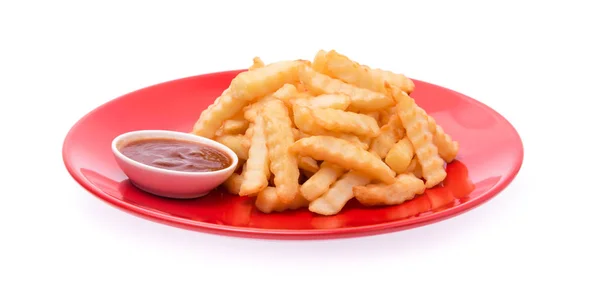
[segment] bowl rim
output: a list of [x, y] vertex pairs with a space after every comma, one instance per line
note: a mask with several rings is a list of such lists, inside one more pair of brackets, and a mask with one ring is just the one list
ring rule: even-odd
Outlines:
[[[140, 169], [144, 169], [153, 172], [171, 175], [175, 176], [192, 177], [221, 176], [234, 172], [239, 163], [239, 159], [233, 150], [223, 144], [211, 139], [190, 133], [166, 130], [147, 130], [136, 130], [123, 133], [115, 137], [111, 143], [111, 149], [115, 157], [116, 157], [127, 164]], [[213, 171], [202, 171], [194, 172], [170, 170], [156, 167], [136, 161], [124, 155], [119, 149], [123, 142], [127, 143], [131, 141], [146, 138], [150, 139], [155, 138], [181, 140], [186, 140], [210, 146], [225, 152], [231, 159], [231, 164], [222, 169]]]

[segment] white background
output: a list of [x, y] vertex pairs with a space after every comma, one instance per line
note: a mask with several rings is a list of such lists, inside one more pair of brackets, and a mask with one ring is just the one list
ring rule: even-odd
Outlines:
[[[469, 286], [504, 286], [511, 283], [570, 283], [574, 286], [598, 286], [599, 228], [597, 206], [600, 201], [598, 182], [598, 140], [598, 110], [600, 55], [598, 9], [582, 1], [499, 1], [495, 4], [472, 1], [366, 1], [301, 1], [205, 1], [178, 2], [85, 1], [0, 1], [0, 67], [1, 183], [0, 286], [19, 286], [31, 283], [37, 286], [72, 283], [78, 286], [120, 286], [129, 283], [139, 286], [211, 286], [234, 282], [243, 286], [340, 286], [349, 282], [402, 286], [452, 285]], [[392, 70], [462, 92], [491, 106], [512, 122], [523, 138], [526, 159], [516, 180], [498, 196], [475, 210], [446, 221], [407, 231], [371, 237], [329, 241], [290, 242], [250, 240], [215, 236], [163, 226], [126, 214], [96, 199], [73, 181], [62, 164], [61, 144], [70, 127], [81, 117], [100, 104], [131, 91], [160, 82], [203, 73], [248, 67], [255, 55], [268, 62], [285, 59], [312, 58], [318, 49], [335, 49], [368, 65]]]

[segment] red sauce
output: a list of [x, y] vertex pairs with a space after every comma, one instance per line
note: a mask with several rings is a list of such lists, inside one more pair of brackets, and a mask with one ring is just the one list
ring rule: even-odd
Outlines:
[[232, 159], [224, 152], [218, 149], [199, 143], [182, 140], [155, 138], [157, 139], [146, 139], [130, 142], [119, 150], [126, 156], [131, 159], [144, 164], [159, 168], [177, 171], [192, 172], [203, 172], [220, 170], [229, 167], [232, 163]]

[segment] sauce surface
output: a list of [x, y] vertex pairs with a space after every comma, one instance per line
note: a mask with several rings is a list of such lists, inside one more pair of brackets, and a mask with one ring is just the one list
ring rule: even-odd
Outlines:
[[152, 139], [144, 139], [130, 142], [119, 150], [127, 157], [138, 162], [159, 168], [177, 171], [192, 172], [201, 172], [214, 171], [224, 169], [232, 164], [232, 160], [224, 151], [199, 143], [183, 140], [156, 138]]

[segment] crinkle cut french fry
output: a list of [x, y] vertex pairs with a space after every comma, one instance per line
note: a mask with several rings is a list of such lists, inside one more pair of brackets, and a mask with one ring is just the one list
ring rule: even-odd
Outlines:
[[239, 134], [243, 133], [247, 130], [249, 123], [248, 121], [244, 119], [239, 120], [229, 119], [231, 120], [226, 120], [223, 124], [221, 128], [222, 130], [222, 134]]
[[355, 186], [367, 185], [370, 181], [369, 177], [356, 171], [350, 171], [344, 175], [332, 185], [330, 189], [328, 190], [321, 196], [309, 204], [309, 210], [312, 212], [323, 215], [332, 215], [340, 212], [345, 205], [354, 196], [352, 188]]
[[335, 137], [349, 142], [364, 150], [368, 150], [370, 144], [369, 140], [364, 138], [360, 138], [357, 136], [352, 134], [346, 133], [338, 133], [330, 131], [326, 131], [328, 132], [322, 134], [318, 134], [318, 135]]
[[306, 137], [310, 136], [309, 135], [295, 128], [292, 129], [292, 130], [294, 137], [294, 141], [298, 141], [296, 140]]
[[294, 142], [294, 138], [292, 130], [292, 123], [289, 117], [287, 108], [283, 102], [279, 100], [274, 100], [266, 103], [263, 109], [263, 114], [265, 121], [265, 129], [267, 137], [267, 147], [269, 151], [270, 169], [274, 176], [274, 181], [278, 196], [283, 203], [287, 203], [291, 202], [299, 191], [299, 184], [298, 182], [300, 174], [298, 167], [297, 156], [289, 151]]
[[245, 160], [249, 159], [248, 158], [249, 143], [244, 135], [238, 135], [226, 135], [220, 136], [215, 138], [216, 141], [228, 147], [235, 152], [239, 159]]
[[240, 191], [240, 195], [244, 196], [258, 193], [268, 186], [268, 179], [270, 175], [269, 162], [269, 156], [266, 141], [266, 137], [264, 129], [263, 116], [258, 116], [253, 126], [251, 141], [250, 140], [249, 156], [246, 165], [246, 170], [243, 174], [243, 182]]
[[319, 167], [317, 161], [309, 157], [299, 157], [298, 160], [298, 165], [300, 169], [308, 171], [314, 173], [318, 171], [319, 169]]
[[275, 99], [272, 95], [269, 95], [262, 98], [258, 101], [251, 104], [243, 108], [243, 110], [244, 118], [250, 122], [254, 122], [255, 119], [262, 110], [263, 106], [269, 101]]
[[384, 110], [382, 110], [378, 113], [380, 113], [379, 122], [380, 126], [382, 126], [386, 124], [391, 120], [394, 115], [396, 115], [396, 111], [395, 106]]
[[[398, 87], [407, 94], [411, 94], [414, 90], [414, 82], [402, 74], [392, 73], [394, 72], [375, 68], [377, 69], [371, 69], [372, 74], [377, 77], [383, 77], [384, 81], [389, 83]], [[370, 68], [367, 66], [363, 65], [361, 66], [365, 68]]]
[[348, 95], [351, 99], [351, 103], [349, 108], [355, 111], [367, 112], [376, 111], [392, 106], [394, 103], [393, 99], [383, 94], [360, 88], [347, 84], [340, 80], [332, 78], [326, 75], [316, 72], [312, 68], [304, 66], [305, 67], [300, 68], [300, 79], [310, 91], [316, 94], [333, 94], [340, 93]]
[[389, 185], [379, 183], [353, 187], [353, 193], [355, 198], [362, 204], [366, 206], [393, 205], [399, 204], [412, 199], [417, 195], [422, 194], [425, 190], [425, 185], [422, 180], [416, 177], [412, 174], [408, 173], [409, 174], [399, 174], [393, 184]]
[[312, 116], [311, 112], [309, 107], [302, 105], [294, 104], [292, 108], [293, 118], [294, 124], [301, 132], [309, 134], [321, 134], [327, 131], [317, 124]]
[[291, 151], [303, 156], [308, 156], [316, 160], [328, 161], [348, 170], [355, 170], [373, 178], [389, 184], [393, 183], [395, 174], [381, 159], [356, 145], [344, 140], [327, 136], [313, 136], [307, 138], [301, 139], [295, 142], [291, 147]]
[[378, 112], [369, 112], [371, 113], [367, 113], [366, 115], [372, 118], [378, 123], [380, 117], [380, 113]]
[[260, 191], [256, 199], [255, 205], [261, 212], [266, 213], [270, 213], [274, 211], [278, 208], [281, 204], [277, 195], [276, 189], [270, 186]]
[[404, 135], [404, 130], [401, 122], [398, 115], [393, 115], [387, 124], [382, 127], [378, 136], [373, 139], [370, 146], [370, 151], [375, 153], [381, 158], [385, 158], [385, 157], [394, 144], [400, 140]]
[[300, 188], [301, 193], [306, 199], [310, 201], [314, 200], [319, 197], [326, 192], [329, 188], [345, 171], [343, 168], [334, 164], [324, 161], [321, 165], [319, 170], [306, 181]]
[[290, 102], [297, 97], [298, 93], [298, 92], [295, 86], [291, 84], [284, 84], [283, 86], [273, 93], [273, 97], [278, 99], [282, 101], [287, 105], [285, 106], [291, 107], [291, 103]]
[[297, 104], [310, 107], [311, 108], [328, 108], [340, 110], [346, 110], [349, 106], [351, 102], [350, 97], [344, 94], [323, 94], [318, 96], [312, 97], [298, 98], [292, 101], [293, 104]]
[[253, 63], [251, 67], [249, 67], [249, 70], [253, 70], [264, 67], [265, 65], [261, 58], [259, 57], [254, 57], [253, 59]]
[[362, 114], [333, 109], [321, 108], [313, 108], [311, 111], [312, 116], [318, 125], [327, 130], [343, 133], [351, 133], [359, 136], [374, 137], [379, 134], [379, 127], [376, 120], [366, 115]]
[[408, 169], [407, 167], [407, 172], [410, 173], [414, 174], [417, 178], [423, 178], [422, 175], [421, 167], [417, 157], [415, 156], [413, 156], [413, 158], [410, 163]]
[[361, 141], [359, 137], [353, 134], [345, 133], [340, 133], [332, 131], [327, 130], [317, 124], [312, 116], [310, 108], [302, 105], [296, 105], [296, 103], [293, 107], [293, 113], [294, 123], [301, 133], [301, 134], [295, 136], [295, 140], [298, 140], [297, 136], [301, 135], [303, 139], [309, 135], [319, 135], [330, 136], [343, 139], [352, 143], [364, 149], [368, 149], [368, 145]]
[[304, 198], [300, 192], [298, 192], [293, 200], [289, 203], [284, 205], [283, 209], [280, 209], [281, 211], [286, 210], [295, 210], [299, 208], [306, 207], [308, 206], [309, 202]]
[[446, 178], [447, 174], [444, 168], [444, 160], [438, 154], [438, 150], [433, 141], [433, 136], [428, 127], [427, 119], [419, 113], [414, 99], [407, 95], [406, 93], [395, 88], [395, 98], [400, 99], [397, 108], [397, 112], [404, 126], [407, 136], [413, 145], [417, 157], [421, 165], [423, 176], [426, 180], [425, 184], [428, 189], [442, 182]]
[[[295, 86], [296, 88], [299, 93], [303, 93], [307, 92], [307, 91], [303, 83], [301, 82], [297, 82]], [[309, 93], [306, 94], [310, 95]]]
[[316, 70], [322, 73], [341, 80], [349, 84], [365, 89], [385, 94], [387, 92], [384, 86], [385, 78], [381, 73], [373, 73], [370, 68], [366, 66], [362, 66], [358, 63], [332, 49], [323, 56], [318, 54], [315, 58], [315, 63], [318, 59], [319, 62], [324, 61], [324, 63], [319, 63], [318, 68], [323, 70]]
[[297, 193], [296, 197], [290, 202], [286, 204], [281, 201], [277, 194], [276, 188], [269, 186], [259, 193], [255, 202], [255, 206], [263, 213], [280, 212], [287, 210], [294, 210], [299, 208], [308, 206], [308, 201], [302, 197], [301, 193]]
[[243, 181], [243, 179], [241, 175], [236, 173], [233, 173], [223, 184], [223, 185], [228, 192], [232, 194], [238, 195], [240, 191], [241, 185]]
[[327, 74], [326, 66], [327, 64], [327, 52], [323, 50], [319, 50], [316, 54], [311, 65], [312, 69], [318, 72], [323, 74]]
[[215, 136], [217, 131], [221, 126], [223, 122], [237, 114], [243, 107], [247, 105], [247, 101], [235, 98], [232, 95], [229, 87], [208, 108], [202, 112], [199, 118], [194, 125], [192, 132], [193, 134], [211, 139]]
[[231, 81], [231, 89], [232, 95], [236, 98], [248, 101], [252, 101], [274, 92], [287, 83], [290, 84], [297, 82], [299, 69], [304, 63], [297, 61], [281, 61], [259, 68], [250, 71], [246, 71], [239, 74]]
[[459, 142], [455, 141], [445, 132], [441, 126], [437, 124], [434, 118], [426, 113], [423, 109], [419, 107], [418, 112], [423, 116], [427, 118], [429, 130], [433, 133], [433, 143], [437, 146], [439, 154], [443, 158], [445, 162], [449, 163], [453, 161], [456, 157], [459, 149]]
[[389, 151], [385, 158], [385, 161], [388, 166], [398, 174], [404, 173], [409, 166], [414, 155], [414, 150], [412, 144], [408, 138], [404, 136], [404, 138], [396, 143]]

